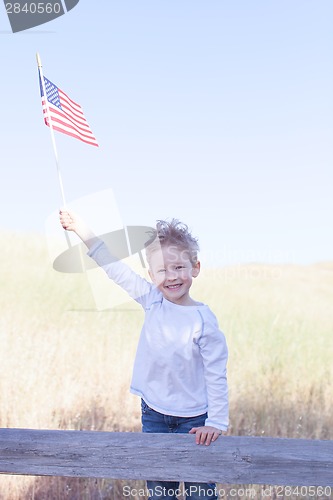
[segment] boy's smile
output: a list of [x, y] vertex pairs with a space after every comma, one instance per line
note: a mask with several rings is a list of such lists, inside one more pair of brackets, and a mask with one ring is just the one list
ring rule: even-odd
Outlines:
[[200, 262], [191, 263], [188, 251], [175, 246], [166, 246], [154, 252], [151, 257], [149, 273], [153, 282], [161, 292], [166, 299], [174, 303], [181, 305], [192, 305], [196, 302], [190, 297], [189, 292], [194, 277], [198, 276], [200, 269]]

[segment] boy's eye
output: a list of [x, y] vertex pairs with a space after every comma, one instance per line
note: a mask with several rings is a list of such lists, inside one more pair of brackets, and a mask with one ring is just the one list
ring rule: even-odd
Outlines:
[[180, 265], [176, 267], [177, 271], [178, 269], [182, 269], [186, 266]]

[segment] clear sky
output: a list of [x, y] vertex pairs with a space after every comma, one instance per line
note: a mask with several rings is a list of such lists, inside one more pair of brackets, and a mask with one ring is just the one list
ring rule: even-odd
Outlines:
[[[333, 167], [332, 131], [333, 101], [333, 4], [331, 0], [80, 0], [79, 4], [66, 15], [42, 26], [12, 35], [3, 3], [0, 4], [1, 104], [1, 136], [0, 231], [45, 233], [45, 220], [62, 204], [49, 130], [43, 123], [35, 54], [40, 53], [45, 75], [81, 105], [100, 145], [98, 149], [59, 133], [56, 140], [67, 202], [108, 189], [113, 191], [124, 224], [153, 225], [156, 219], [176, 217], [187, 223], [198, 238], [207, 264], [216, 265], [243, 262], [286, 262], [304, 264], [333, 259]], [[112, 213], [101, 210], [104, 225], [111, 228]]]

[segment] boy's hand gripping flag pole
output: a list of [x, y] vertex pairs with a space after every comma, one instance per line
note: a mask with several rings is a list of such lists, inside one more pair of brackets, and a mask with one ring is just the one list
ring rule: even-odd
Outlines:
[[52, 143], [55, 157], [57, 171], [58, 177], [61, 193], [63, 206], [66, 208], [66, 202], [63, 185], [62, 178], [60, 170], [58, 156], [54, 134], [53, 126], [50, 117], [49, 103], [48, 102], [46, 88], [43, 73], [41, 60], [38, 52], [36, 56], [39, 74], [39, 78], [42, 92], [42, 102], [43, 108], [45, 105], [45, 123], [49, 124], [51, 136]]

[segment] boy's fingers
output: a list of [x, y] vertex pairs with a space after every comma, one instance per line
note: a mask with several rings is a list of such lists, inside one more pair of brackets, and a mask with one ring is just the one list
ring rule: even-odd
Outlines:
[[214, 432], [213, 434], [208, 434], [207, 436], [206, 443], [205, 443], [207, 446], [211, 444], [211, 443], [216, 441], [218, 439], [219, 435], [219, 434]]
[[218, 431], [220, 432], [214, 432], [212, 439], [212, 441], [216, 441], [218, 438], [222, 433], [222, 431]]
[[196, 444], [205, 445], [210, 445], [212, 441], [213, 442], [217, 440], [219, 436], [224, 432], [220, 430], [202, 427], [194, 427], [188, 432], [191, 434], [196, 434]]
[[209, 445], [211, 441], [211, 436], [212, 438], [211, 434], [208, 433], [206, 434], [203, 433], [201, 437], [200, 443], [203, 445], [206, 444], [204, 445]]

